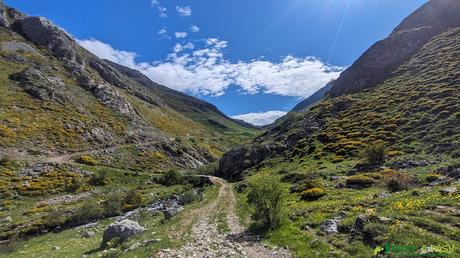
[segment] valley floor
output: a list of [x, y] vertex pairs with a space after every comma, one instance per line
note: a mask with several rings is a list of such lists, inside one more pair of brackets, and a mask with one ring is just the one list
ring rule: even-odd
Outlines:
[[185, 225], [192, 225], [191, 231], [188, 235], [189, 239], [182, 248], [176, 250], [164, 249], [157, 255], [160, 257], [268, 257], [291, 257], [290, 253], [285, 249], [274, 247], [269, 247], [261, 242], [257, 236], [250, 235], [240, 224], [235, 212], [236, 200], [231, 186], [225, 180], [215, 177], [211, 177], [212, 181], [219, 186], [218, 196], [215, 200], [208, 204], [193, 210], [184, 216], [181, 222], [173, 232], [174, 237], [183, 237], [184, 232], [180, 230], [188, 227]]

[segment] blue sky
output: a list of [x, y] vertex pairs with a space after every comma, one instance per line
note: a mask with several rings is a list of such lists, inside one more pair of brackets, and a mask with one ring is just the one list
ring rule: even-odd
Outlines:
[[138, 69], [155, 81], [206, 100], [214, 104], [228, 115], [242, 118], [250, 122], [261, 124], [270, 122], [291, 109], [299, 101], [313, 93], [348, 66], [376, 41], [385, 37], [408, 15], [427, 0], [219, 0], [139, 0], [133, 1], [107, 0], [42, 0], [38, 1], [6, 0], [7, 4], [31, 15], [45, 16], [80, 40], [80, 44], [99, 56]]

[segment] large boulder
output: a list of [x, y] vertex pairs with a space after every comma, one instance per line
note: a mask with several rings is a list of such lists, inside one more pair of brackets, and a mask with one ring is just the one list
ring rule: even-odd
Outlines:
[[72, 37], [64, 31], [56, 26], [46, 19], [42, 17], [28, 17], [16, 21], [11, 26], [15, 31], [23, 36], [28, 40], [39, 46], [45, 47], [51, 50], [55, 56], [62, 60], [72, 63], [82, 64], [83, 61], [79, 52], [80, 47], [78, 45]]
[[104, 245], [109, 241], [114, 238], [120, 238], [120, 240], [124, 241], [128, 239], [130, 237], [144, 232], [145, 228], [141, 226], [136, 222], [131, 220], [126, 219], [119, 222], [115, 222], [109, 225], [109, 227], [104, 231], [103, 236], [102, 244]]
[[49, 76], [45, 72], [32, 67], [29, 67], [21, 72], [11, 75], [10, 79], [17, 81], [24, 90], [26, 92], [33, 97], [39, 99], [43, 101], [51, 100], [55, 100], [59, 102], [65, 102], [66, 98], [62, 92], [65, 86], [64, 82], [60, 78]]
[[230, 151], [223, 156], [219, 163], [218, 176], [232, 180], [238, 180], [242, 178], [242, 172], [247, 169], [258, 164], [264, 160], [268, 157], [274, 152], [274, 147], [267, 145], [260, 145], [258, 146], [244, 146]]

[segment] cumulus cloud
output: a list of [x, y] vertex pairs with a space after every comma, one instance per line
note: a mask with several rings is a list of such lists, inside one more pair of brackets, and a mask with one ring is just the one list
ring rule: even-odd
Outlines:
[[197, 26], [195, 25], [191, 25], [193, 26], [190, 26], [190, 31], [194, 33], [201, 31], [199, 30], [201, 29]]
[[233, 116], [232, 117], [232, 118], [242, 120], [246, 122], [254, 125], [259, 126], [267, 125], [272, 123], [277, 119], [287, 114], [287, 112], [281, 111], [269, 111], [265, 112], [262, 112], [250, 113]]
[[118, 50], [107, 44], [92, 38], [87, 40], [76, 40], [82, 47], [95, 54], [100, 58], [109, 60], [116, 63], [133, 68], [136, 67], [135, 59], [137, 55], [136, 53], [132, 52]]
[[182, 7], [180, 6], [176, 6], [176, 9], [180, 16], [182, 17], [191, 16], [192, 14], [192, 8], [191, 10], [190, 6], [186, 6]]
[[331, 80], [337, 78], [344, 68], [330, 65], [314, 57], [295, 57], [290, 55], [282, 58], [277, 62], [262, 60], [256, 60], [232, 62], [224, 57], [224, 52], [229, 42], [213, 38], [201, 41], [201, 48], [192, 43], [182, 44], [176, 44], [164, 60], [160, 61], [139, 63], [135, 61], [136, 53], [117, 50], [109, 45], [94, 39], [78, 41], [81, 45], [98, 56], [138, 70], [156, 82], [177, 90], [194, 94], [218, 96], [225, 94], [226, 89], [231, 85], [239, 86], [239, 91], [244, 94], [252, 94], [263, 93], [306, 98], [322, 87]]
[[189, 33], [183, 32], [175, 32], [175, 37], [178, 38], [186, 38], [188, 34]]
[[158, 12], [160, 17], [165, 18], [167, 17], [167, 8], [162, 6], [160, 2], [158, 1], [160, 0], [151, 0], [151, 5], [152, 7], [157, 9]]

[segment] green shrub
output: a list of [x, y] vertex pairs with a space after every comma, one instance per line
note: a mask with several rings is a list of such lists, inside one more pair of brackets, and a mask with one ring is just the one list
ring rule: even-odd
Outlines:
[[387, 189], [391, 192], [396, 192], [406, 190], [410, 188], [411, 186], [415, 185], [415, 179], [412, 177], [408, 175], [400, 173], [398, 173], [386, 178], [386, 185]]
[[191, 189], [186, 191], [179, 196], [179, 203], [182, 203], [180, 204], [185, 205], [193, 202], [199, 198], [199, 195], [195, 190]]
[[429, 173], [431, 174], [427, 174], [425, 178], [425, 180], [429, 183], [433, 182], [439, 179], [440, 177], [440, 175], [438, 174]]
[[0, 244], [0, 254], [10, 254], [15, 252], [19, 249], [19, 245], [20, 246], [18, 237], [16, 235], [11, 237], [7, 240], [7, 241]]
[[103, 217], [104, 216], [104, 212], [103, 208], [93, 201], [92, 201], [85, 203], [81, 208], [76, 211], [72, 217], [71, 216], [70, 223], [73, 224], [78, 225], [88, 223], [95, 220]]
[[317, 200], [327, 194], [326, 193], [322, 188], [315, 187], [315, 188], [308, 189], [303, 191], [301, 195], [302, 200], [309, 201], [313, 201]]
[[338, 163], [344, 161], [344, 157], [339, 155], [335, 155], [331, 158], [331, 162], [334, 163]]
[[108, 194], [106, 199], [102, 204], [105, 216], [110, 216], [108, 217], [120, 215], [122, 214], [122, 210], [123, 200], [125, 199], [126, 195], [121, 191], [113, 191]]
[[291, 173], [289, 173], [282, 177], [281, 181], [283, 182], [296, 183], [307, 178], [307, 175], [305, 174], [293, 172]]
[[371, 144], [367, 146], [363, 153], [364, 158], [365, 158], [368, 163], [368, 164], [375, 165], [383, 164], [383, 163], [385, 159], [385, 147], [384, 143], [378, 142], [377, 143]]
[[98, 172], [93, 174], [89, 181], [90, 185], [97, 186], [103, 186], [108, 184], [109, 182], [110, 184], [110, 180], [108, 176], [108, 171], [106, 170], [102, 170]]
[[88, 165], [93, 166], [97, 165], [97, 161], [92, 158], [91, 156], [87, 155], [83, 155], [81, 156], [75, 161], [79, 163]]
[[373, 185], [375, 181], [371, 178], [367, 176], [363, 175], [354, 175], [356, 176], [351, 176], [347, 178], [346, 183], [347, 186], [351, 187], [355, 187], [366, 188], [372, 186], [372, 183]]
[[254, 211], [252, 216], [254, 220], [260, 223], [266, 229], [271, 230], [275, 229], [279, 227], [281, 222], [282, 212], [283, 190], [279, 183], [275, 180], [270, 178], [263, 178], [251, 184], [249, 188], [248, 199], [248, 204], [253, 207]]
[[144, 200], [144, 197], [139, 191], [135, 190], [129, 190], [126, 195], [123, 201], [123, 206], [121, 207], [125, 210], [133, 209], [139, 207], [143, 204]]
[[184, 179], [182, 174], [176, 170], [169, 170], [161, 176], [159, 180], [160, 184], [167, 186], [180, 185], [184, 183]]
[[323, 186], [323, 184], [321, 180], [317, 179], [305, 179], [300, 182], [292, 187], [291, 189], [291, 193], [298, 192], [302, 192], [305, 190], [311, 189], [314, 188], [322, 188]]
[[13, 158], [12, 158], [9, 156], [4, 156], [0, 157], [0, 166], [9, 166], [14, 162]]
[[70, 184], [66, 185], [65, 190], [66, 192], [73, 193], [77, 192], [82, 188], [84, 184], [83, 181], [78, 178], [72, 178]]
[[246, 182], [240, 182], [234, 185], [235, 192], [236, 191], [238, 193], [243, 193], [249, 186], [250, 185]]

